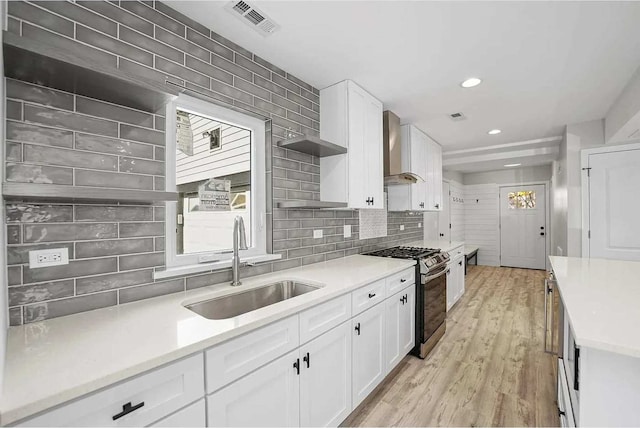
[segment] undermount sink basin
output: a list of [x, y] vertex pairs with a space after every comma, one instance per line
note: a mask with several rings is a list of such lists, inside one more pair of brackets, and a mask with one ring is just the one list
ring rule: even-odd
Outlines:
[[206, 318], [217, 320], [231, 318], [264, 307], [298, 296], [302, 295], [321, 288], [320, 286], [308, 284], [290, 280], [285, 280], [235, 294], [219, 297], [196, 303], [184, 306], [188, 309]]

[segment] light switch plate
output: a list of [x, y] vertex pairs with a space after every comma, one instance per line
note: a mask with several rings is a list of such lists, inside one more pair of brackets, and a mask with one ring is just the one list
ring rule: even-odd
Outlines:
[[344, 238], [348, 238], [351, 237], [351, 225], [344, 225], [343, 230], [343, 232]]
[[65, 248], [59, 248], [39, 250], [29, 251], [29, 266], [31, 269], [62, 265], [66, 265], [69, 263], [68, 252], [68, 248], [64, 247]]
[[422, 223], [419, 222], [418, 224], [418, 228], [421, 228], [422, 227]]
[[400, 225], [400, 229], [402, 232], [405, 228], [404, 225]]
[[323, 236], [323, 230], [321, 229], [317, 230], [314, 230], [313, 233], [313, 238], [322, 238]]

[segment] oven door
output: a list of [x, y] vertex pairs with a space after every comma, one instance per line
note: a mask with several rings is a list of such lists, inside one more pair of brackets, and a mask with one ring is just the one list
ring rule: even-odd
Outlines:
[[445, 321], [446, 317], [446, 300], [447, 276], [448, 268], [444, 264], [443, 267], [428, 275], [423, 275], [422, 281], [423, 281], [422, 287], [424, 288], [423, 299], [423, 309], [424, 313], [422, 335], [421, 339], [423, 344]]

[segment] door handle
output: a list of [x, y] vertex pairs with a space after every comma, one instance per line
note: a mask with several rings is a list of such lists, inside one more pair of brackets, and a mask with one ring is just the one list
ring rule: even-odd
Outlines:
[[134, 406], [133, 407], [131, 402], [129, 402], [122, 406], [122, 412], [119, 413], [113, 416], [112, 418], [114, 421], [118, 419], [143, 407], [146, 403], [142, 402]]
[[303, 358], [303, 362], [305, 362], [308, 369], [310, 366], [310, 354], [307, 352], [305, 356]]
[[355, 327], [355, 332], [356, 330], [358, 335], [362, 334], [361, 333], [360, 328], [360, 323], [357, 323]]

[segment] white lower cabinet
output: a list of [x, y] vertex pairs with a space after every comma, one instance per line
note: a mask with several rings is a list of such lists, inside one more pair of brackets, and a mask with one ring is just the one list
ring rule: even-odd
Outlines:
[[205, 400], [201, 399], [195, 403], [182, 409], [177, 412], [150, 425], [151, 426], [157, 428], [186, 427], [184, 428], [202, 428], [206, 427], [206, 415]]
[[415, 285], [411, 285], [392, 296], [386, 302], [386, 347], [385, 352], [387, 369], [387, 373], [393, 369], [413, 348], [415, 344]]
[[296, 349], [222, 389], [208, 397], [208, 427], [244, 427], [259, 426], [270, 427], [274, 426], [287, 427], [294, 427], [299, 425], [299, 374], [300, 366], [299, 351]]
[[457, 252], [449, 252], [452, 257], [447, 265], [449, 269], [447, 276], [447, 311], [461, 298], [465, 291], [465, 264], [463, 251], [461, 250]]
[[312, 426], [337, 426], [351, 413], [351, 357], [352, 347], [351, 322], [345, 322], [300, 348], [301, 373], [300, 378], [300, 425], [305, 427]]
[[385, 343], [385, 305], [379, 304], [365, 311], [352, 319], [353, 350], [352, 355], [352, 382], [353, 408], [357, 407], [362, 401], [386, 376]]
[[[89, 395], [28, 420], [20, 422], [17, 426], [40, 427], [88, 427], [92, 426], [115, 427], [147, 426], [180, 409], [204, 396], [204, 373], [203, 354], [199, 354], [189, 357], [107, 388], [99, 392]], [[186, 423], [182, 426], [190, 426]]]

